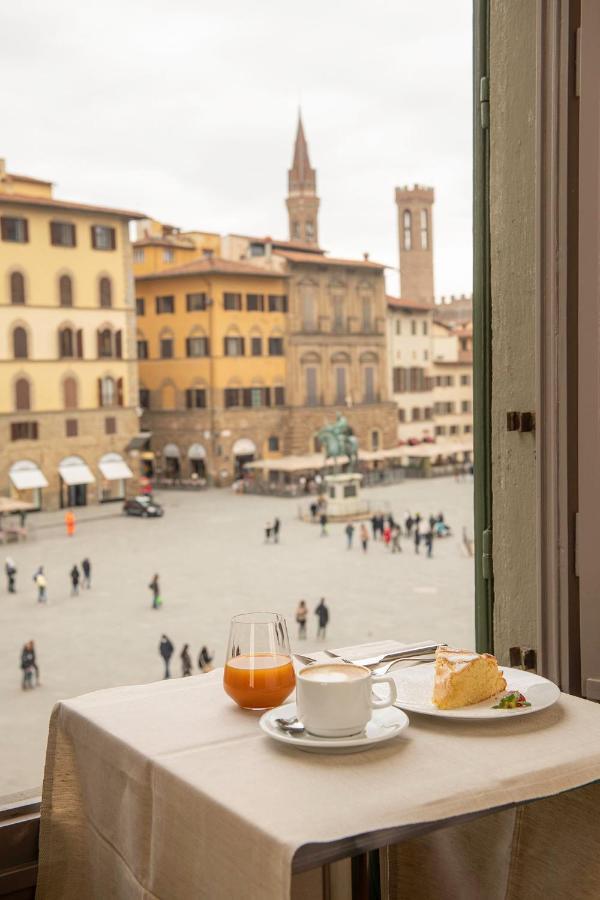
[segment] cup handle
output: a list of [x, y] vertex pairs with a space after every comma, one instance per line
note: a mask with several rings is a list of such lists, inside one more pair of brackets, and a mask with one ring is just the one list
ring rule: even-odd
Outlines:
[[377, 699], [372, 693], [371, 700], [371, 704], [373, 708], [382, 708], [392, 706], [395, 702], [397, 698], [397, 691], [395, 681], [391, 675], [384, 675], [380, 676], [372, 676], [371, 680], [373, 684], [380, 683], [386, 683], [389, 688], [389, 698]]

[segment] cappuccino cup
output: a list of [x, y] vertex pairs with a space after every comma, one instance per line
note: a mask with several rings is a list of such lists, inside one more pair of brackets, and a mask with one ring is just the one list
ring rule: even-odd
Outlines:
[[[371, 718], [372, 710], [392, 706], [397, 697], [395, 681], [390, 675], [374, 676], [367, 667], [344, 663], [333, 662], [308, 666], [298, 673], [296, 685], [296, 700], [298, 717], [308, 732], [316, 736], [331, 737], [345, 737], [361, 733]], [[382, 699], [375, 697], [372, 690], [373, 684], [386, 683], [389, 689], [389, 697]]]

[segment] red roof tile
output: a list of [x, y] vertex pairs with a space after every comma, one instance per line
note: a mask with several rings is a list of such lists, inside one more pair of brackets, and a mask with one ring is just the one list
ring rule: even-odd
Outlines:
[[370, 260], [353, 260], [323, 256], [316, 254], [312, 255], [304, 252], [296, 252], [292, 251], [278, 250], [276, 255], [281, 255], [289, 261], [295, 263], [304, 263], [313, 265], [330, 266], [344, 266], [350, 268], [367, 268], [382, 271], [386, 268], [384, 264], [377, 263]]
[[137, 280], [151, 280], [159, 278], [213, 274], [219, 274], [244, 275], [268, 278], [282, 278], [286, 277], [285, 273], [276, 272], [239, 261], [226, 260], [218, 257], [201, 257], [188, 263], [169, 267], [158, 272], [141, 274], [137, 276]]
[[56, 199], [15, 194], [5, 193], [0, 192], [0, 203], [9, 205], [28, 206], [33, 206], [52, 209], [62, 209], [110, 215], [128, 219], [143, 219], [148, 217], [138, 212], [60, 200]]
[[432, 303], [427, 303], [404, 298], [398, 298], [387, 295], [386, 300], [389, 307], [399, 309], [417, 310], [423, 312], [429, 312], [433, 310], [435, 305]]

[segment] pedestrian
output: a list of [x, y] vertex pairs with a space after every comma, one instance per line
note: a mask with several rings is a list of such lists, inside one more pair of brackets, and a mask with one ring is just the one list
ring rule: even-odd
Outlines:
[[420, 513], [417, 513], [414, 519], [414, 524], [418, 531], [419, 530], [422, 519]]
[[391, 542], [392, 530], [389, 524], [390, 523], [386, 523], [383, 528], [383, 540], [386, 547], [389, 548]]
[[24, 509], [19, 512], [19, 517], [20, 527], [23, 532], [26, 530], [26, 519], [27, 513]]
[[431, 515], [430, 514], [429, 521], [430, 530], [433, 530], [436, 524], [437, 520], [435, 516]]
[[7, 589], [9, 593], [16, 593], [16, 579], [17, 569], [12, 557], [6, 557], [5, 570], [7, 578]]
[[318, 508], [318, 503], [314, 500], [310, 505], [309, 510], [310, 508], [311, 517], [313, 521], [316, 520], [317, 516]]
[[432, 557], [434, 532], [432, 528], [425, 534], [424, 538], [427, 550], [427, 557], [430, 558]]
[[149, 585], [149, 589], [151, 590], [152, 594], [152, 609], [158, 609], [162, 604], [162, 600], [160, 596], [160, 591], [159, 578], [158, 574], [155, 574]]
[[410, 512], [405, 520], [405, 525], [407, 536], [410, 538], [412, 534], [412, 529], [414, 524], [414, 520]]
[[82, 588], [91, 589], [91, 564], [90, 559], [86, 557], [81, 564], [83, 578], [82, 579]]
[[360, 539], [363, 551], [366, 553], [368, 549], [369, 533], [366, 524], [362, 521], [360, 528]]
[[392, 530], [392, 553], [402, 552], [401, 541], [400, 542], [401, 534], [401, 530], [399, 525], [395, 524]]
[[33, 579], [38, 591], [38, 595], [37, 599], [39, 603], [47, 603], [47, 581], [44, 572], [43, 567], [39, 566], [33, 577]]
[[203, 673], [207, 673], [213, 670], [212, 662], [214, 658], [214, 655], [210, 655], [206, 645], [203, 645], [199, 654], [198, 663], [199, 667]]
[[33, 641], [29, 641], [23, 647], [21, 654], [20, 666], [22, 671], [22, 690], [33, 689], [34, 685], [33, 677], [35, 672], [36, 678], [36, 685], [39, 684], [39, 672], [36, 662], [35, 651]]
[[67, 534], [70, 537], [74, 535], [75, 531], [76, 520], [73, 511], [69, 508], [65, 514], [65, 522]]
[[306, 639], [306, 627], [308, 611], [306, 603], [304, 600], [300, 600], [296, 612], [296, 621], [298, 625], [298, 639]]
[[328, 518], [326, 513], [322, 512], [320, 516], [320, 523], [321, 529], [320, 536], [322, 537], [328, 535], [327, 526]]
[[418, 525], [415, 525], [414, 536], [415, 553], [419, 555], [419, 547], [421, 538], [420, 531]]
[[345, 531], [347, 539], [347, 548], [348, 550], [352, 549], [354, 531], [355, 529], [354, 525], [350, 522], [345, 526]]
[[[159, 651], [164, 661], [165, 669], [164, 679], [170, 678], [170, 661], [174, 651], [174, 646], [167, 636], [162, 634], [159, 646]], [[155, 576], [156, 579], [159, 576]]]
[[374, 514], [371, 518], [371, 522], [372, 534], [373, 540], [377, 540], [378, 526], [378, 517]]
[[189, 644], [186, 643], [183, 647], [180, 655], [182, 667], [182, 677], [191, 676], [192, 674], [192, 660], [189, 651]]
[[268, 521], [265, 526], [265, 543], [269, 543], [271, 538], [272, 529], [272, 525], [270, 521]]
[[321, 597], [320, 601], [315, 610], [315, 614], [318, 619], [317, 638], [321, 638], [325, 639], [327, 626], [329, 619], [329, 610], [325, 603], [325, 599]]
[[274, 519], [272, 531], [274, 542], [277, 543], [279, 542], [279, 537], [281, 526], [281, 521], [277, 517]]
[[70, 572], [70, 577], [72, 586], [71, 591], [71, 596], [78, 596], [79, 592], [79, 588], [80, 574], [79, 569], [75, 563]]

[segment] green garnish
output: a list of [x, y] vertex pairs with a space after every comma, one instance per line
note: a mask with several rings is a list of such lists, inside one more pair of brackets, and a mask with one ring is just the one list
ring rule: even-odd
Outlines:
[[498, 704], [493, 707], [495, 709], [511, 709], [527, 707], [531, 706], [531, 703], [526, 700], [525, 696], [518, 692], [512, 692], [502, 697]]

